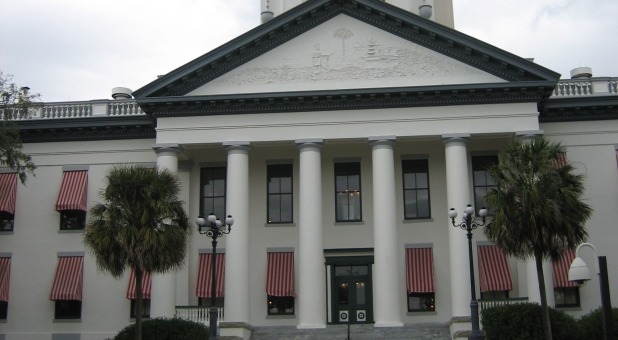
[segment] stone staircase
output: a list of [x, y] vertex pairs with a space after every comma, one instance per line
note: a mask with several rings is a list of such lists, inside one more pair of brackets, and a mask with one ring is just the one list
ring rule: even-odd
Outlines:
[[[371, 324], [354, 324], [350, 326], [350, 340], [409, 340], [413, 339], [426, 340], [450, 340], [449, 328], [447, 324], [435, 323], [421, 323], [417, 324], [407, 324], [403, 327], [389, 328], [376, 328]], [[276, 327], [255, 327], [250, 340], [305, 340], [322, 339], [347, 340], [347, 325], [329, 325], [324, 329], [298, 329], [294, 326]]]

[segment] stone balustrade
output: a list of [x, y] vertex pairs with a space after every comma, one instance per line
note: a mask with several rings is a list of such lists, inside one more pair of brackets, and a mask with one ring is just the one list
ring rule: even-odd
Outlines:
[[[196, 322], [200, 323], [204, 323], [205, 325], [209, 325], [210, 319], [210, 307], [198, 306], [176, 306], [175, 317], [182, 319]], [[218, 310], [217, 323], [224, 321], [224, 307], [218, 307], [217, 310]]]
[[[10, 119], [16, 121], [46, 119], [65, 119], [110, 116], [126, 116], [145, 115], [144, 111], [138, 106], [136, 101], [132, 99], [125, 100], [99, 100], [68, 102], [36, 103], [27, 108], [12, 108], [7, 116]], [[578, 97], [585, 96], [614, 95], [618, 95], [618, 78], [600, 77], [601, 78], [579, 79], [571, 79], [559, 80], [551, 98]]]
[[478, 303], [481, 311], [482, 310], [488, 308], [509, 305], [527, 303], [529, 299], [527, 298], [529, 297], [517, 297], [519, 298], [497, 299], [482, 299], [478, 300]]

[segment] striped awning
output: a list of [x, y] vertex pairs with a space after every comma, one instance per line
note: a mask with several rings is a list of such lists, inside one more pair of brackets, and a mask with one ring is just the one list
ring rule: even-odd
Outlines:
[[78, 210], [87, 211], [87, 193], [88, 171], [83, 170], [81, 171], [64, 171], [61, 186], [57, 201], [54, 209], [58, 211], [69, 210]]
[[552, 160], [552, 162], [555, 168], [560, 168], [566, 165], [567, 163], [566, 153], [562, 152], [558, 154], [557, 158]]
[[17, 174], [15, 173], [4, 173], [0, 175], [0, 211], [7, 212], [13, 214], [15, 213], [16, 196]]
[[[199, 256], [198, 272], [196, 294], [199, 297], [207, 298], [211, 297], [212, 271], [212, 262], [213, 257], [212, 253], [204, 253]], [[216, 253], [216, 271], [215, 275], [216, 283], [216, 290], [215, 297], [219, 298], [224, 296], [225, 268], [225, 254], [221, 253]]]
[[507, 291], [512, 290], [512, 283], [511, 274], [508, 265], [506, 256], [496, 245], [490, 245], [486, 246], [479, 246], [478, 250], [480, 285], [480, 292], [497, 291]]
[[[142, 277], [142, 299], [150, 299], [151, 297], [152, 280], [150, 272], [143, 272]], [[131, 270], [126, 296], [127, 299], [137, 299], [136, 290], [136, 281], [135, 274], [134, 270]]]
[[407, 293], [431, 293], [435, 292], [434, 279], [433, 256], [432, 248], [406, 248], [406, 269]]
[[82, 297], [83, 275], [83, 256], [63, 256], [58, 258], [58, 263], [50, 296], [50, 300], [77, 300], [81, 301]]
[[9, 293], [10, 272], [11, 258], [9, 257], [1, 257], [0, 260], [0, 301], [8, 301]]
[[554, 288], [577, 287], [577, 282], [570, 282], [568, 279], [568, 275], [569, 269], [571, 264], [575, 258], [575, 252], [572, 250], [567, 250], [563, 255], [560, 260], [556, 261], [552, 261], [552, 269], [554, 285]]
[[267, 255], [267, 270], [266, 293], [270, 296], [295, 296], [294, 285], [294, 252], [269, 252]]

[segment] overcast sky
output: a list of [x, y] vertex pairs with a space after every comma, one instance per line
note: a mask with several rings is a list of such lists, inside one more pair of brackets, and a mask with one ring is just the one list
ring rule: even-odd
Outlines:
[[[44, 102], [111, 98], [111, 87], [122, 86], [135, 90], [155, 79], [157, 75], [164, 74], [199, 56], [258, 25], [260, 10], [258, 0], [0, 0], [0, 70], [14, 75], [14, 82], [21, 86], [26, 85], [34, 92], [40, 93]], [[562, 78], [569, 78], [570, 69], [582, 66], [592, 67], [595, 76], [618, 76], [618, 19], [618, 0], [453, 0], [455, 8], [455, 25], [458, 30], [522, 57], [535, 58], [535, 62], [562, 74]]]

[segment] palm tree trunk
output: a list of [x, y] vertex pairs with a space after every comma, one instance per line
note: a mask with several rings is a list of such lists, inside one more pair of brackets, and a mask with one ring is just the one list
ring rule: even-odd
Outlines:
[[135, 268], [134, 271], [135, 271], [136, 289], [136, 299], [135, 308], [136, 306], [135, 315], [136, 324], [135, 331], [135, 340], [142, 340], [142, 325], [143, 303], [143, 299], [142, 282], [143, 272], [141, 268]]
[[549, 311], [547, 303], [547, 299], [545, 285], [543, 267], [543, 258], [540, 252], [535, 252], [535, 260], [537, 272], [538, 282], [540, 293], [541, 300], [542, 322], [545, 336], [545, 340], [552, 340], [552, 334], [550, 321], [549, 316]]

